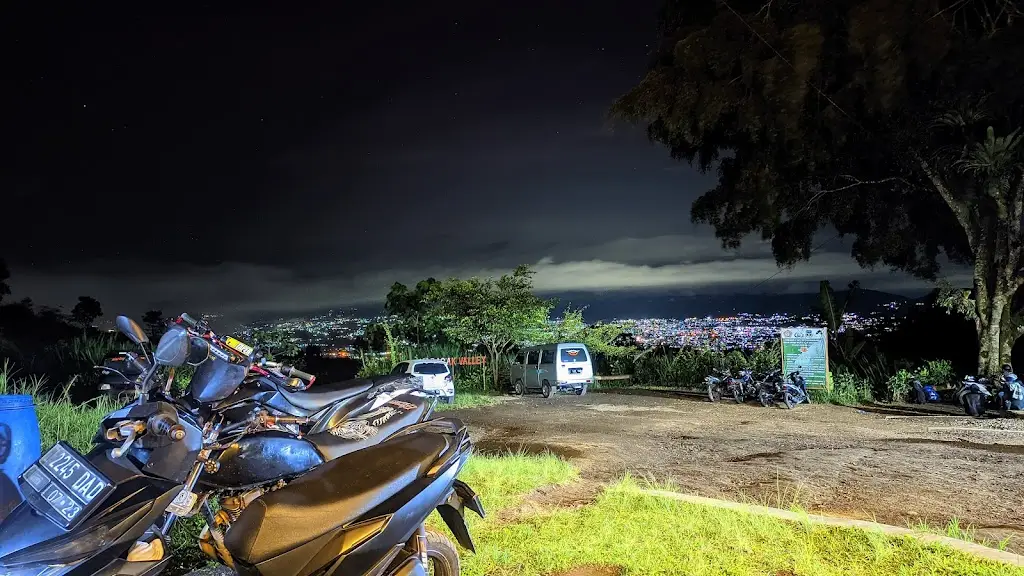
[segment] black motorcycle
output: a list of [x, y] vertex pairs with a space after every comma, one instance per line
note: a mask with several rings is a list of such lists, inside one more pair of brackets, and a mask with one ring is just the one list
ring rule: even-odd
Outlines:
[[741, 370], [738, 377], [733, 377], [730, 372], [722, 370], [704, 378], [710, 402], [716, 402], [727, 396], [733, 398], [736, 403], [741, 404], [756, 393], [756, 389], [750, 370]]
[[762, 406], [771, 407], [778, 403], [784, 405], [788, 410], [801, 403], [810, 403], [810, 398], [806, 388], [806, 381], [799, 371], [792, 371], [785, 380], [781, 378], [781, 370], [772, 373], [762, 381], [758, 393], [758, 399]]
[[[172, 326], [151, 353], [145, 333], [131, 320], [118, 316], [117, 327], [143, 349], [142, 357], [134, 359], [144, 369], [136, 401], [104, 418], [90, 452], [84, 456], [60, 441], [19, 477], [19, 486], [26, 499], [0, 525], [0, 574], [15, 576], [46, 576], [98, 574], [156, 575], [170, 563], [168, 535], [178, 517], [201, 513], [211, 526], [215, 516], [208, 501], [193, 491], [207, 472], [217, 472], [220, 456], [247, 433], [221, 435], [225, 418], [208, 403], [194, 411], [162, 393], [154, 378], [160, 367], [180, 367], [209, 342], [192, 337], [183, 327]], [[450, 540], [424, 527], [427, 516], [436, 508], [462, 546], [474, 550], [464, 519], [465, 507], [484, 515], [478, 496], [456, 477], [473, 450], [466, 427], [456, 418], [423, 421], [372, 447], [332, 460], [297, 479], [282, 480], [272, 489], [242, 504], [228, 530], [214, 539], [217, 556], [243, 576], [300, 576], [328, 574], [424, 574], [424, 566], [432, 562], [436, 573], [458, 574], [458, 557]]]

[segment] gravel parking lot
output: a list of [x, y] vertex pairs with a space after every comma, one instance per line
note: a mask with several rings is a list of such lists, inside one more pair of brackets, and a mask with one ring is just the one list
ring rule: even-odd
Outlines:
[[[531, 452], [550, 450], [577, 463], [585, 480], [601, 482], [620, 478], [626, 472], [658, 482], [671, 483], [675, 489], [707, 496], [786, 507], [796, 504], [812, 512], [904, 525], [924, 521], [940, 527], [953, 517], [976, 527], [978, 536], [998, 541], [1010, 536], [1010, 551], [1024, 552], [1024, 419], [972, 419], [934, 408], [936, 415], [910, 416], [912, 407], [851, 408], [823, 405], [802, 405], [791, 411], [725, 402], [712, 404], [701, 398], [657, 393], [591, 393], [584, 396], [516, 397], [494, 406], [453, 412], [467, 423], [480, 451], [524, 450]], [[992, 431], [929, 431], [930, 427], [983, 427]]]

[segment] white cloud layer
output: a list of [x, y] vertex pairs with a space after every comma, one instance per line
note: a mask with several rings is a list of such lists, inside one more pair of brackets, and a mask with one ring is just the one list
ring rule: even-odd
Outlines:
[[[240, 317], [264, 314], [285, 315], [293, 312], [381, 302], [393, 282], [413, 283], [427, 277], [496, 277], [510, 270], [489, 265], [453, 267], [427, 266], [397, 270], [377, 270], [354, 275], [303, 278], [287, 268], [239, 263], [228, 263], [210, 267], [187, 267], [168, 272], [149, 272], [128, 276], [87, 271], [74, 274], [12, 270], [12, 299], [28, 296], [39, 304], [72, 306], [80, 294], [98, 298], [110, 316], [119, 313], [139, 314], [146, 309], [157, 308], [167, 311], [220, 312]], [[722, 291], [739, 292], [812, 292], [820, 279], [830, 279], [836, 286], [857, 278], [865, 288], [905, 293], [926, 291], [931, 285], [902, 273], [861, 269], [846, 253], [828, 252], [815, 255], [811, 261], [780, 272], [764, 242], [750, 243], [738, 252], [724, 253], [713, 237], [663, 236], [645, 239], [625, 238], [597, 246], [568, 247], [557, 251], [569, 258], [544, 257], [534, 261], [536, 290], [548, 293], [662, 289], [705, 293]], [[948, 269], [946, 277], [957, 283], [969, 283], [969, 276], [960, 270]], [[121, 271], [143, 268], [120, 264]]]

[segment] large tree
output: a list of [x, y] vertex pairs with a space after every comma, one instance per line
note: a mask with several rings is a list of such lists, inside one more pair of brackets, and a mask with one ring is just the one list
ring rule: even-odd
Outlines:
[[429, 316], [441, 326], [447, 337], [457, 342], [485, 347], [491, 360], [494, 387], [498, 387], [497, 359], [514, 346], [526, 342], [543, 341], [549, 332], [548, 318], [553, 303], [532, 293], [532, 270], [524, 265], [497, 279], [487, 278], [450, 278], [436, 283], [430, 288], [425, 301]]
[[94, 298], [87, 296], [80, 296], [76, 304], [71, 311], [71, 317], [73, 321], [84, 329], [91, 327], [95, 320], [103, 315], [102, 307], [99, 301]]
[[1013, 298], [1021, 285], [1021, 229], [1024, 168], [1017, 129], [1024, 121], [1024, 14], [1013, 0], [668, 0], [661, 17], [659, 42], [646, 77], [613, 105], [613, 116], [647, 125], [650, 138], [667, 146], [672, 156], [718, 172], [718, 185], [693, 203], [692, 220], [711, 224], [726, 247], [735, 248], [751, 233], [770, 240], [780, 266], [810, 258], [816, 233], [831, 229], [853, 238], [852, 254], [862, 266], [885, 265], [931, 279], [937, 278], [942, 261], [973, 267], [973, 314], [980, 344], [978, 371], [996, 371], [1024, 329], [1020, 299]]
[[389, 314], [397, 317], [399, 323], [398, 327], [402, 337], [417, 344], [431, 340], [436, 340], [441, 328], [432, 323], [431, 318], [427, 313], [426, 297], [432, 287], [439, 283], [434, 277], [419, 281], [412, 289], [399, 282], [393, 284], [386, 298], [385, 311]]

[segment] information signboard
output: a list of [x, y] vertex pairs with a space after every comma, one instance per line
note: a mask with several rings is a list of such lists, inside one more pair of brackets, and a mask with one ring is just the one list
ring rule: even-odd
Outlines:
[[782, 368], [784, 377], [795, 371], [799, 371], [804, 378], [808, 389], [830, 388], [831, 382], [828, 367], [828, 334], [826, 328], [816, 327], [796, 327], [781, 329], [782, 359]]

